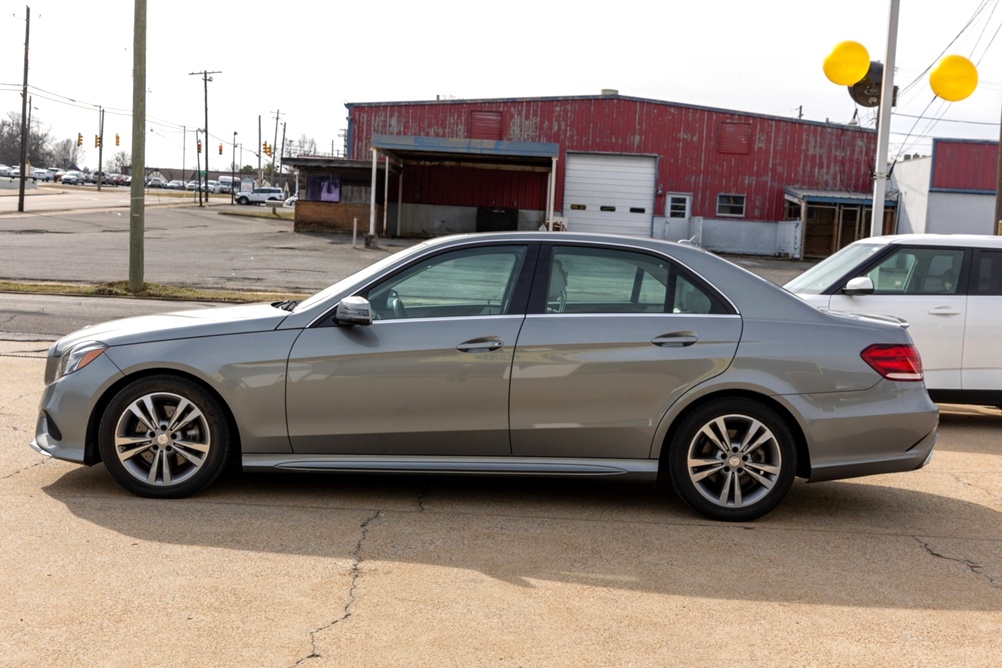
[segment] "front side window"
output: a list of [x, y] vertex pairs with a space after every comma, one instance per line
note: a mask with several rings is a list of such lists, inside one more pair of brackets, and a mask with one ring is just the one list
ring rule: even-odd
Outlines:
[[369, 290], [367, 296], [378, 319], [457, 317], [507, 314], [515, 284], [526, 253], [526, 246], [498, 246], [486, 248], [455, 250], [423, 260]]
[[964, 251], [960, 249], [914, 248], [905, 247], [896, 250], [865, 273], [873, 282], [875, 294], [956, 294], [958, 286], [958, 278], [963, 260]]
[[663, 258], [632, 251], [579, 247], [556, 247], [552, 255], [546, 301], [546, 313], [723, 313], [723, 307], [710, 293]]

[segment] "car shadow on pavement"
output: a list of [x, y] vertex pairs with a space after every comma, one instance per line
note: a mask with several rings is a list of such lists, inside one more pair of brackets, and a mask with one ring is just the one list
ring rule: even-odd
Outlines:
[[[1002, 612], [997, 582], [1002, 581], [1002, 559], [997, 550], [1002, 514], [991, 507], [936, 494], [855, 481], [796, 485], [781, 507], [761, 520], [744, 524], [713, 523], [688, 510], [675, 496], [646, 485], [573, 480], [230, 473], [204, 494], [182, 500], [165, 501], [137, 498], [120, 489], [100, 466], [71, 470], [43, 490], [81, 520], [135, 540], [168, 545], [354, 561], [364, 573], [365, 562], [405, 563], [476, 572], [518, 587], [535, 587], [539, 581], [555, 581], [667, 595], [879, 608], [913, 608]], [[881, 478], [894, 484], [905, 482], [899, 475]]]

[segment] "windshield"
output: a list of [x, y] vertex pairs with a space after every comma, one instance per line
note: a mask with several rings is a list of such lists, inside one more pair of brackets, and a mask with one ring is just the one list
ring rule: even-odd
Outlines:
[[389, 265], [393, 264], [422, 249], [428, 242], [424, 242], [405, 250], [390, 254], [379, 261], [347, 277], [325, 289], [298, 303], [294, 310], [295, 313], [306, 311], [332, 296], [344, 291], [356, 284], [363, 283], [369, 278], [377, 274]]
[[842, 278], [845, 274], [871, 257], [887, 246], [882, 244], [864, 243], [853, 243], [837, 252], [786, 284], [784, 288], [792, 293], [809, 295], [820, 294], [832, 287], [833, 283]]

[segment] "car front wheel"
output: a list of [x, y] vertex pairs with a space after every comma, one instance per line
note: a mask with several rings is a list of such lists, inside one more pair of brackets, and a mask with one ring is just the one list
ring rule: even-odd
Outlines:
[[126, 489], [140, 496], [159, 498], [179, 498], [198, 492], [216, 479], [225, 467], [230, 446], [230, 436], [226, 418], [217, 400], [203, 388], [188, 381], [171, 376], [155, 376], [135, 381], [122, 389], [110, 402], [102, 417], [99, 429], [99, 446], [102, 458], [111, 475]]
[[246, 205], [249, 203], [249, 199], [246, 197], [238, 197], [237, 202], [241, 205]]
[[689, 506], [712, 519], [723, 521], [748, 521], [761, 517], [775, 508], [787, 494], [792, 484], [797, 466], [794, 440], [790, 428], [775, 411], [750, 398], [714, 399], [685, 418], [671, 442], [668, 455], [670, 476], [674, 489]]

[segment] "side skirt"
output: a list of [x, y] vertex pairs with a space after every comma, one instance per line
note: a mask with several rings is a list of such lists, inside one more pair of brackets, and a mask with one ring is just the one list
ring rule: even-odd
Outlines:
[[492, 475], [576, 477], [615, 477], [623, 479], [655, 480], [658, 472], [658, 460], [482, 457], [390, 456], [377, 457], [369, 456], [335, 455], [243, 454], [242, 465], [245, 471], [294, 471], [313, 472], [465, 474]]

